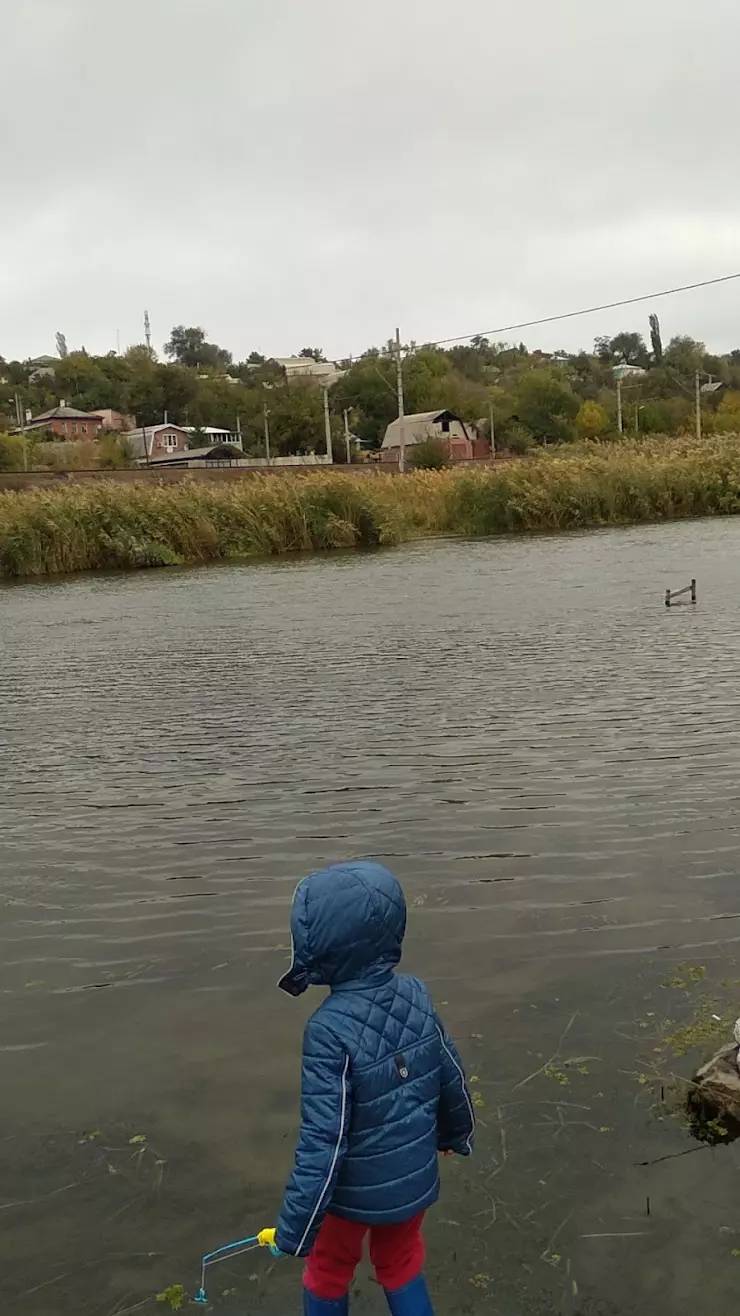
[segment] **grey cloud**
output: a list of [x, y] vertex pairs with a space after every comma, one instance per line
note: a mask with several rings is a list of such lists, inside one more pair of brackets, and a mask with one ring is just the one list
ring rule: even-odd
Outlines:
[[[388, 338], [397, 322], [417, 341], [480, 330], [740, 269], [740, 183], [733, 165], [738, 106], [734, 61], [740, 35], [740, 10], [729, 0], [706, 0], [700, 11], [686, 0], [625, 0], [617, 7], [591, 0], [457, 0], [149, 0], [26, 0], [5, 23], [4, 113], [0, 136], [0, 354], [23, 355], [51, 349], [56, 328], [94, 351], [141, 339], [142, 309], [149, 307], [159, 344], [177, 320], [201, 324], [239, 356], [254, 348], [284, 354], [310, 340], [339, 355]], [[667, 332], [693, 332], [720, 350], [740, 345], [735, 312], [740, 286], [730, 285], [656, 304]], [[643, 326], [649, 306], [524, 333], [531, 345], [576, 347], [626, 325]]]

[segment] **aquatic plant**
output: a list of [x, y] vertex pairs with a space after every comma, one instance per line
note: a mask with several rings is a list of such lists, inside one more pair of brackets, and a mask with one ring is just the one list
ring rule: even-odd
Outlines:
[[471, 536], [575, 529], [740, 511], [740, 436], [723, 434], [698, 443], [690, 439], [650, 440], [605, 444], [586, 442], [494, 467], [412, 472], [403, 478], [382, 474], [369, 477], [330, 471], [282, 477], [258, 475], [224, 485], [187, 480], [174, 485], [139, 483], [70, 484], [49, 490], [0, 493], [0, 576], [25, 576], [105, 568], [129, 568], [328, 549], [368, 548], [433, 535]]

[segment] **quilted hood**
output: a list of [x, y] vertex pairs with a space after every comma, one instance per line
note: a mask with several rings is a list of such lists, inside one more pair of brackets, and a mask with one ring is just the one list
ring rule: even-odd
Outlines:
[[294, 896], [291, 918], [292, 964], [277, 985], [293, 996], [301, 995], [310, 985], [327, 985], [333, 988], [349, 984], [376, 984], [388, 977], [401, 957], [406, 921], [405, 899], [399, 882], [389, 870], [376, 863], [362, 861], [336, 865], [310, 874], [299, 883]]

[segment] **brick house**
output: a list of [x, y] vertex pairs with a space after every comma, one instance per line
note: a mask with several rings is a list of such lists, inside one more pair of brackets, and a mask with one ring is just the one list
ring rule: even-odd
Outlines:
[[157, 459], [186, 451], [190, 440], [190, 435], [184, 428], [170, 423], [161, 423], [156, 425], [140, 427], [124, 434], [123, 439], [132, 458], [143, 460], [147, 458]]
[[[50, 438], [62, 440], [76, 440], [93, 439], [100, 433], [102, 426], [102, 416], [98, 413], [89, 413], [70, 407], [62, 400], [58, 406], [32, 418], [25, 426], [26, 433], [46, 434]], [[16, 433], [21, 431], [16, 429]]]

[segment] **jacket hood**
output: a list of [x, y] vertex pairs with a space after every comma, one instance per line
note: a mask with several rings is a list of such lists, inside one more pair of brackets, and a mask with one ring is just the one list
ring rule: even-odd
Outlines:
[[406, 903], [400, 883], [388, 869], [373, 862], [354, 862], [337, 865], [312, 873], [300, 882], [295, 892], [291, 917], [292, 963], [277, 985], [293, 996], [301, 995], [310, 985], [338, 986], [345, 983], [382, 980], [400, 960], [406, 923]]

